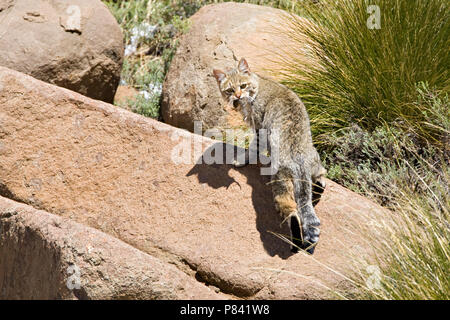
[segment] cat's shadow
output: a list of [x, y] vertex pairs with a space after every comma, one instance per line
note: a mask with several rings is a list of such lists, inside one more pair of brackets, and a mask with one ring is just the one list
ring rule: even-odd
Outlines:
[[[290, 249], [290, 245], [272, 233], [281, 234], [285, 236], [289, 236], [289, 229], [286, 223], [281, 224], [281, 218], [275, 209], [271, 188], [269, 184], [270, 176], [261, 175], [259, 166], [253, 165], [248, 165], [244, 167], [238, 168], [226, 163], [226, 148], [232, 148], [234, 154], [245, 152], [245, 149], [221, 143], [215, 143], [203, 152], [201, 159], [198, 159], [197, 163], [187, 174], [187, 176], [195, 175], [200, 183], [205, 183], [216, 189], [223, 187], [228, 188], [234, 183], [239, 183], [229, 174], [230, 170], [236, 170], [246, 176], [247, 182], [252, 188], [252, 201], [256, 214], [256, 227], [265, 250], [270, 256], [278, 256], [285, 260], [293, 254]], [[214, 157], [215, 151], [222, 150], [220, 156], [223, 164], [206, 164], [203, 160], [204, 157], [212, 154]]]

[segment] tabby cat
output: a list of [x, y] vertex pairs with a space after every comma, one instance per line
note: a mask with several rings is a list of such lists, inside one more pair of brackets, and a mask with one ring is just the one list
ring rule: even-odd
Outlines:
[[[267, 131], [268, 151], [271, 154], [273, 173], [271, 177], [271, 182], [275, 205], [283, 220], [288, 222], [291, 231], [292, 251], [297, 252], [299, 248], [312, 254], [319, 239], [320, 229], [320, 222], [315, 212], [314, 205], [318, 202], [325, 187], [325, 179], [326, 171], [322, 165], [318, 154], [312, 142], [309, 119], [305, 106], [297, 95], [285, 86], [259, 76], [251, 71], [246, 60], [241, 58], [236, 68], [226, 72], [219, 70], [212, 70], [218, 83], [220, 91], [225, 101], [242, 112], [245, 120], [252, 126], [257, 134], [262, 128]], [[258, 134], [252, 145], [258, 146]], [[277, 153], [277, 157], [272, 157], [275, 148]]]

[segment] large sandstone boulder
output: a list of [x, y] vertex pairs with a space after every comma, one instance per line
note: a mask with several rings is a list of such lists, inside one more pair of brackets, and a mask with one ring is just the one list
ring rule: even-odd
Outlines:
[[0, 197], [0, 299], [195, 299], [218, 299], [227, 297], [216, 293], [175, 267], [145, 253], [113, 237], [91, 228], [8, 199]]
[[[164, 121], [170, 124], [194, 132], [193, 121], [202, 121], [204, 129], [215, 127], [222, 128], [236, 127], [243, 124], [240, 115], [224, 104], [215, 79], [211, 73], [214, 68], [221, 69], [234, 68], [240, 58], [245, 57], [250, 65], [251, 70], [261, 75], [278, 81], [281, 77], [277, 71], [282, 69], [281, 60], [286, 58], [286, 53], [303, 52], [298, 48], [298, 43], [294, 42], [284, 33], [279, 31], [287, 28], [286, 12], [268, 7], [241, 3], [224, 3], [205, 6], [190, 18], [191, 26], [188, 32], [182, 37], [176, 53], [172, 61], [163, 86], [161, 111]], [[297, 59], [302, 58], [298, 54]]]
[[14, 69], [50, 83], [73, 90], [90, 97], [112, 103], [119, 82], [123, 57], [123, 36], [120, 28], [104, 3], [99, 0], [74, 0], [70, 1], [58, 0], [0, 0], [0, 65]]
[[[237, 169], [230, 165], [220, 164], [211, 165], [194, 163], [202, 153], [224, 145], [113, 106], [37, 80], [15, 71], [0, 67], [0, 195], [32, 206], [100, 230], [176, 267], [191, 277], [232, 296], [251, 299], [301, 299], [334, 297], [328, 289], [349, 291], [352, 283], [346, 278], [356, 257], [370, 256], [371, 245], [357, 230], [383, 214], [383, 209], [366, 199], [330, 181], [321, 201], [316, 208], [322, 223], [322, 236], [313, 257], [303, 253], [291, 254], [289, 245], [275, 234], [288, 234], [288, 229], [276, 213], [267, 176], [261, 176], [258, 166], [250, 166]], [[188, 146], [197, 142], [198, 151], [187, 152], [183, 162], [175, 156], [183, 142]]]

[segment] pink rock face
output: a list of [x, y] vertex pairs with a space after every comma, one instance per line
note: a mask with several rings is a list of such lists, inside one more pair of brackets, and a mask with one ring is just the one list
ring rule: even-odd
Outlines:
[[0, 195], [10, 198], [99, 230], [119, 239], [152, 256], [173, 265], [191, 277], [212, 286], [231, 296], [252, 299], [308, 299], [334, 297], [329, 290], [351, 290], [349, 281], [329, 268], [347, 275], [355, 256], [368, 255], [371, 247], [355, 226], [364, 225], [384, 211], [372, 202], [330, 181], [320, 203], [315, 207], [322, 222], [321, 239], [313, 257], [303, 253], [291, 254], [289, 245], [272, 233], [288, 235], [288, 229], [274, 209], [268, 177], [260, 175], [259, 168], [253, 165], [237, 169], [230, 165], [176, 164], [171, 157], [182, 136], [189, 141], [200, 141], [201, 151], [211, 147], [215, 142], [159, 122], [42, 82], [20, 73], [0, 67]]
[[112, 102], [119, 82], [124, 52], [122, 32], [117, 22], [104, 3], [100, 1], [84, 0], [9, 0], [0, 2], [0, 65], [28, 74], [39, 79], [80, 93], [95, 99]]

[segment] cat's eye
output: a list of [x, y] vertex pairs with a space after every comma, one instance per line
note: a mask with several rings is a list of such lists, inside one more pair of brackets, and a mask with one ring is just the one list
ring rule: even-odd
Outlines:
[[241, 84], [240, 88], [243, 89], [245, 89], [247, 86], [247, 84], [243, 83], [245, 84]]
[[230, 95], [234, 93], [234, 89], [232, 88], [227, 88], [229, 89], [225, 90], [225, 93], [229, 95]]

